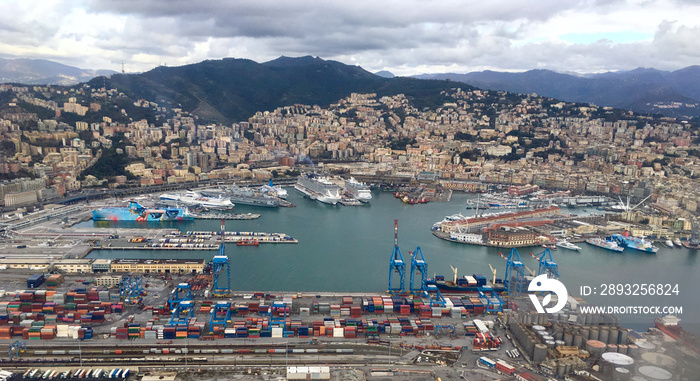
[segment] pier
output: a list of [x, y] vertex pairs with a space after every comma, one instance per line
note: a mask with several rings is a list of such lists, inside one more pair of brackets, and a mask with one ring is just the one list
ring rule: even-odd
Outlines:
[[256, 219], [260, 218], [260, 214], [249, 213], [241, 214], [234, 214], [226, 213], [214, 214], [207, 213], [203, 214], [193, 214], [195, 219], [212, 220], [222, 220], [220, 219], [229, 220], [249, 220]]

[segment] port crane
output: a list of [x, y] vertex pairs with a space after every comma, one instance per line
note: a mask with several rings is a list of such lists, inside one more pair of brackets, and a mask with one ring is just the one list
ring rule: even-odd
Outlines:
[[174, 311], [176, 306], [185, 301], [191, 301], [193, 297], [191, 287], [191, 285], [187, 283], [180, 283], [172, 291], [170, 296], [168, 300], [168, 304], [171, 311]]
[[27, 347], [26, 346], [26, 341], [23, 341], [17, 340], [9, 346], [8, 347], [8, 354], [10, 359], [18, 359], [20, 354], [25, 352]]
[[286, 322], [288, 314], [288, 309], [286, 304], [282, 302], [273, 302], [269, 310], [269, 315], [270, 327], [277, 327], [286, 328]]
[[184, 300], [177, 304], [177, 306], [173, 309], [169, 324], [174, 325], [182, 325], [189, 326], [189, 322], [194, 316], [194, 302], [191, 300]]
[[[405, 275], [406, 265], [398, 245], [398, 220], [394, 219], [394, 231], [395, 235], [394, 240], [394, 247], [390, 261], [388, 288], [388, 293], [394, 295], [403, 293], [405, 289]], [[398, 276], [399, 283], [398, 287], [394, 286], [393, 280], [395, 272]]]
[[510, 296], [518, 294], [522, 294], [526, 285], [525, 276], [525, 267], [519, 254], [515, 248], [512, 248], [507, 260], [506, 271], [504, 282], [507, 294]]
[[[409, 292], [413, 295], [424, 295], [427, 293], [426, 284], [428, 268], [428, 265], [425, 259], [422, 251], [420, 247], [417, 247], [415, 251], [411, 255], [411, 269], [409, 285]], [[415, 283], [416, 272], [420, 272], [420, 282], [417, 286]]]
[[553, 279], [559, 279], [558, 265], [553, 258], [552, 253], [550, 249], [546, 248], [543, 252], [536, 255], [530, 253], [533, 258], [538, 259], [539, 263], [538, 271], [535, 276], [546, 274], [548, 278]]
[[228, 301], [218, 301], [212, 308], [210, 312], [210, 333], [214, 333], [214, 327], [217, 326], [226, 327], [229, 320], [231, 320], [231, 303]]
[[122, 277], [119, 286], [120, 297], [123, 302], [127, 304], [138, 304], [140, 301], [143, 294], [143, 284], [142, 277], [134, 275], [133, 276], [127, 275]]
[[[221, 243], [217, 255], [212, 258], [212, 270], [213, 276], [211, 293], [213, 297], [231, 297], [230, 274], [230, 260], [225, 251], [225, 220], [221, 218]], [[225, 279], [219, 279], [224, 276], [225, 276]]]

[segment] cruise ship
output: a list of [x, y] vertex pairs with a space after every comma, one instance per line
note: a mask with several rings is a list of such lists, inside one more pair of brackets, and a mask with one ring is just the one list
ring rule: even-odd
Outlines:
[[621, 246], [632, 249], [649, 253], [655, 253], [659, 250], [649, 241], [647, 241], [642, 238], [633, 237], [629, 236], [628, 232], [624, 232], [623, 234], [615, 234], [610, 237], [617, 242]]
[[193, 206], [198, 205], [207, 209], [217, 209], [222, 210], [233, 209], [234, 205], [231, 200], [225, 197], [207, 197], [197, 192], [188, 190], [187, 192], [181, 193], [165, 193], [160, 196], [161, 201], [180, 203]]
[[624, 247], [620, 246], [614, 241], [608, 241], [604, 239], [600, 238], [590, 238], [586, 239], [586, 243], [611, 251], [620, 252], [624, 251]]
[[93, 211], [93, 221], [136, 221], [140, 222], [157, 221], [178, 221], [193, 220], [194, 218], [187, 209], [177, 208], [147, 208], [133, 201], [128, 204], [128, 207], [109, 207], [98, 209]]
[[303, 174], [299, 177], [297, 183], [293, 186], [299, 191], [310, 198], [327, 204], [336, 205], [341, 198], [340, 193], [340, 188], [325, 177], [312, 173]]
[[366, 184], [358, 181], [352, 177], [349, 179], [345, 180], [345, 187], [346, 191], [350, 194], [356, 199], [364, 203], [369, 202], [372, 198], [371, 190]]
[[278, 199], [270, 195], [265, 194], [246, 187], [241, 187], [234, 184], [229, 188], [223, 189], [223, 192], [233, 203], [253, 206], [268, 207], [274, 208], [279, 206], [280, 203]]
[[270, 196], [282, 199], [286, 199], [288, 195], [288, 191], [279, 186], [274, 185], [272, 180], [268, 183], [270, 184], [261, 186], [259, 189], [262, 193]]

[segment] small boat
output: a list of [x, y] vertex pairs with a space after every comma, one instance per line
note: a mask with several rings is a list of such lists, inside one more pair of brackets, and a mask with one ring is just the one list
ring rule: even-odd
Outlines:
[[673, 241], [676, 247], [680, 248], [682, 247], [682, 243], [680, 239], [681, 238], [675, 238], [675, 240]]
[[237, 242], [237, 246], [259, 246], [259, 241], [256, 239], [244, 239]]
[[561, 247], [565, 249], [573, 250], [576, 251], [580, 251], [581, 249], [582, 248], [578, 246], [568, 242], [568, 241], [563, 240], [556, 243], [556, 246]]
[[542, 247], [546, 249], [555, 250], [557, 250], [557, 246], [553, 244], [543, 244]]
[[674, 247], [673, 241], [670, 239], [668, 239], [663, 242], [667, 247], [672, 248]]

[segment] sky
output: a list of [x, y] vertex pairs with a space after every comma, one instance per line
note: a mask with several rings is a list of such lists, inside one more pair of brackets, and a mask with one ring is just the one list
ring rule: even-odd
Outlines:
[[523, 71], [531, 69], [549, 69], [561, 72], [592, 73], [650, 67], [665, 70], [674, 70], [700, 63], [700, 0], [492, 0], [470, 1], [446, 0], [316, 0], [220, 0], [0, 0], [0, 58], [42, 58], [81, 68], [121, 70], [123, 61], [126, 72], [146, 71], [160, 65], [176, 66], [229, 57], [265, 62], [283, 55], [293, 57], [310, 55], [360, 66], [371, 72], [385, 70], [403, 76], [426, 73], [463, 73], [482, 70]]

